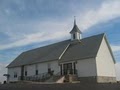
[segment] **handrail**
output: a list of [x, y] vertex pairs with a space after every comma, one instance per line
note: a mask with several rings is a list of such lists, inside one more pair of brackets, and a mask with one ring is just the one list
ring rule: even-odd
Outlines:
[[[20, 76], [19, 75], [18, 80], [21, 80], [23, 77], [23, 80], [30, 81], [44, 81], [48, 79], [52, 76], [53, 76], [53, 74], [51, 75], [50, 73], [46, 72], [45, 73], [37, 74], [39, 75], [26, 76]], [[71, 70], [66, 69], [65, 71], [65, 69], [62, 71], [64, 73], [62, 75], [66, 75], [70, 74], [77, 75], [77, 70], [75, 69], [76, 70], [70, 69]], [[61, 73], [61, 72], [57, 72], [59, 73], [54, 74], [54, 76], [61, 76]]]
[[20, 81], [22, 77], [23, 77], [23, 80], [30, 81], [43, 81], [49, 78], [50, 78], [51, 75], [47, 72], [43, 73], [37, 75], [27, 76], [20, 76], [18, 78]]

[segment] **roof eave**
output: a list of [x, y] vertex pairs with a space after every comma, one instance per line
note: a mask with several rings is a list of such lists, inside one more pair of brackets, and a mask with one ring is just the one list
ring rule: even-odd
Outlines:
[[[103, 36], [101, 41], [102, 43], [103, 38], [105, 38], [105, 40], [110, 51], [111, 55], [113, 59], [113, 62], [116, 63], [112, 50], [110, 46], [106, 37], [105, 33], [103, 33]], [[96, 52], [96, 57], [97, 57], [99, 50], [98, 48], [97, 54]], [[101, 43], [100, 46], [99, 47], [100, 49]]]
[[115, 63], [116, 63], [115, 58], [113, 54], [112, 50], [108, 41], [106, 37], [106, 34], [104, 37], [108, 46], [109, 49], [114, 62]]
[[[79, 58], [73, 59], [69, 59], [65, 61], [60, 61], [59, 59], [59, 63], [72, 61], [85, 60], [83, 59], [95, 58], [97, 56], [90, 56], [88, 57]], [[62, 60], [62, 59], [61, 58], [61, 60]]]

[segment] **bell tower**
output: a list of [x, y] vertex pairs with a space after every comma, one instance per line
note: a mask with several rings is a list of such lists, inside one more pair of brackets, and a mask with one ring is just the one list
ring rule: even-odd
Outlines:
[[82, 32], [81, 32], [76, 24], [76, 20], [74, 16], [74, 24], [73, 28], [70, 32], [71, 36], [71, 41], [78, 40], [82, 39]]

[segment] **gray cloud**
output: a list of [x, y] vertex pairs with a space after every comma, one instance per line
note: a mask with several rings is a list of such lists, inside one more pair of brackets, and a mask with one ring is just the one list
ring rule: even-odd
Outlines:
[[[14, 23], [8, 24], [8, 26], [6, 26], [6, 31], [5, 33], [3, 29], [2, 32], [9, 36], [9, 40], [10, 42], [11, 43], [7, 42], [7, 45], [3, 44], [0, 45], [0, 49], [2, 50], [7, 49], [12, 47], [16, 47], [25, 46], [31, 44], [35, 42], [35, 43], [47, 40], [46, 38], [52, 39], [54, 38], [48, 38], [51, 36], [47, 35], [47, 33], [52, 34], [50, 33], [55, 33], [59, 32], [63, 34], [64, 38], [66, 36], [65, 32], [68, 31], [68, 33], [71, 29], [71, 26], [73, 25], [69, 24], [71, 21], [70, 17], [67, 18], [63, 20], [60, 20], [60, 22], [56, 22], [54, 19], [50, 21], [46, 20], [43, 21], [37, 20], [26, 21]], [[113, 1], [106, 1], [102, 3], [100, 7], [96, 9], [92, 9], [88, 11], [83, 13], [81, 17], [80, 13], [77, 13], [77, 18], [80, 19], [76, 22], [78, 22], [78, 26], [80, 26], [80, 28], [83, 32], [93, 26], [97, 24], [107, 22], [118, 17], [120, 17], [120, 13], [119, 11], [120, 5], [120, 1], [117, 0]], [[37, 35], [37, 33], [43, 33], [43, 32], [45, 33], [42, 37], [45, 37], [42, 40], [37, 38], [36, 37], [35, 35], [33, 36], [34, 40], [32, 38], [31, 40], [28, 38], [26, 38], [32, 35], [35, 34], [41, 39], [41, 34], [39, 34], [40, 36]], [[61, 36], [56, 35], [56, 38]], [[25, 41], [26, 41], [26, 43], [22, 43]], [[32, 39], [33, 41], [31, 41]]]

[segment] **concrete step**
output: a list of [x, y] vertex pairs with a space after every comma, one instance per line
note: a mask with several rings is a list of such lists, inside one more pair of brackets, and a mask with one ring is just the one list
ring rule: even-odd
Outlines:
[[65, 77], [65, 81], [68, 82], [72, 83], [74, 82], [77, 83], [75, 82], [80, 82], [77, 75], [66, 75]]
[[52, 76], [51, 78], [45, 81], [46, 82], [62, 82], [63, 78], [62, 77], [64, 76]]

